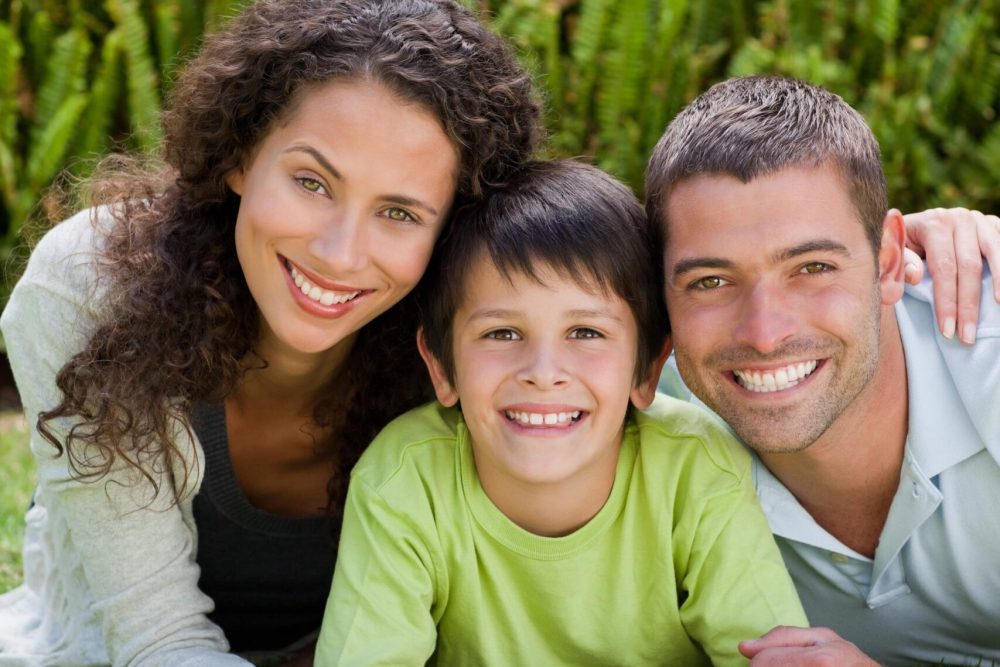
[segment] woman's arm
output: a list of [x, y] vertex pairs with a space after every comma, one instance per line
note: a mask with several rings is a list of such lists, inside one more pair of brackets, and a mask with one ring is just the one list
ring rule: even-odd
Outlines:
[[[213, 602], [197, 588], [199, 572], [196, 562], [196, 533], [189, 506], [174, 501], [175, 471], [164, 465], [150, 472], [159, 484], [159, 492], [127, 466], [117, 464], [109, 475], [97, 481], [81, 482], [73, 476], [65, 452], [61, 455], [34, 430], [30, 442], [36, 463], [38, 484], [32, 520], [41, 562], [33, 562], [27, 583], [39, 600], [44, 621], [37, 643], [38, 651], [80, 660], [83, 655], [118, 665], [246, 665], [244, 660], [227, 654], [228, 646], [220, 629], [206, 618]], [[8, 352], [28, 422], [35, 425], [39, 412], [53, 407], [61, 398], [54, 378], [69, 356], [82, 347], [96, 317], [93, 283], [94, 232], [87, 211], [53, 229], [37, 248], [4, 313], [2, 324]], [[59, 440], [64, 442], [72, 420], [49, 423]], [[194, 445], [189, 440], [183, 448], [195, 462]]]

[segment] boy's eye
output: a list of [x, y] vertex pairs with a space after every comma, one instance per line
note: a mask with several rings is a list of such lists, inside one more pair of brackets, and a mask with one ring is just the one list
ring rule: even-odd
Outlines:
[[326, 192], [325, 186], [319, 180], [312, 178], [303, 176], [295, 178], [304, 189], [310, 192], [318, 194], [325, 194]]
[[577, 339], [591, 339], [602, 338], [603, 334], [593, 328], [585, 327], [580, 327], [573, 330], [570, 334], [570, 338]]
[[512, 329], [497, 329], [490, 331], [485, 334], [486, 338], [495, 340], [510, 341], [520, 340], [521, 336], [517, 332]]
[[823, 262], [810, 262], [802, 267], [800, 271], [801, 273], [810, 274], [817, 274], [827, 272], [833, 269], [830, 265]]
[[406, 210], [398, 207], [393, 207], [385, 210], [385, 215], [390, 219], [397, 222], [416, 222], [415, 217]]
[[718, 276], [706, 276], [693, 281], [689, 287], [696, 290], [713, 290], [721, 287], [728, 283], [726, 280]]

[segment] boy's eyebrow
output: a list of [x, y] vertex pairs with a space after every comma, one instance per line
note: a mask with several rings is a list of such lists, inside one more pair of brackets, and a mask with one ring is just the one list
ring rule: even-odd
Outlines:
[[[609, 309], [601, 308], [596, 309], [574, 309], [565, 314], [571, 318], [599, 318], [610, 319], [616, 321], [621, 321], [620, 317]], [[484, 309], [472, 312], [469, 317], [469, 321], [473, 321], [481, 319], [507, 319], [519, 315], [520, 311], [505, 309]]]
[[[300, 144], [293, 144], [282, 152], [288, 153], [299, 152], [307, 154], [314, 158], [318, 163], [338, 181], [344, 181], [343, 176], [321, 152], [311, 146]], [[403, 195], [398, 194], [386, 195], [384, 200], [407, 207], [421, 208], [426, 212], [433, 216], [439, 216], [438, 210], [426, 202]]]
[[[850, 258], [852, 254], [845, 245], [832, 239], [815, 239], [775, 251], [770, 258], [773, 264], [781, 263], [812, 252], [830, 252]], [[686, 258], [677, 262], [670, 273], [670, 282], [676, 281], [686, 273], [698, 269], [734, 269], [736, 264], [732, 261], [722, 257], [702, 257]]]

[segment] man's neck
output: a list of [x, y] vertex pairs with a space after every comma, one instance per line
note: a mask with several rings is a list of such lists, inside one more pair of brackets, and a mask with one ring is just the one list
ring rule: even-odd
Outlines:
[[869, 557], [873, 556], [899, 481], [908, 424], [908, 397], [904, 352], [893, 312], [890, 308], [883, 318], [878, 367], [872, 379], [858, 397], [817, 441], [802, 451], [791, 453], [762, 453], [761, 458], [770, 471], [782, 482], [821, 526], [847, 546]]

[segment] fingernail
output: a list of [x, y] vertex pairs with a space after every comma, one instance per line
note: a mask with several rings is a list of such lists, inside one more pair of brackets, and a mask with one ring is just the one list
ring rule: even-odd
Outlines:
[[976, 325], [969, 323], [964, 326], [962, 331], [961, 340], [965, 343], [970, 345], [974, 343], [976, 338]]
[[948, 339], [952, 339], [954, 336], [956, 328], [956, 323], [954, 317], [948, 317], [945, 321], [944, 327], [942, 331], [943, 336]]

